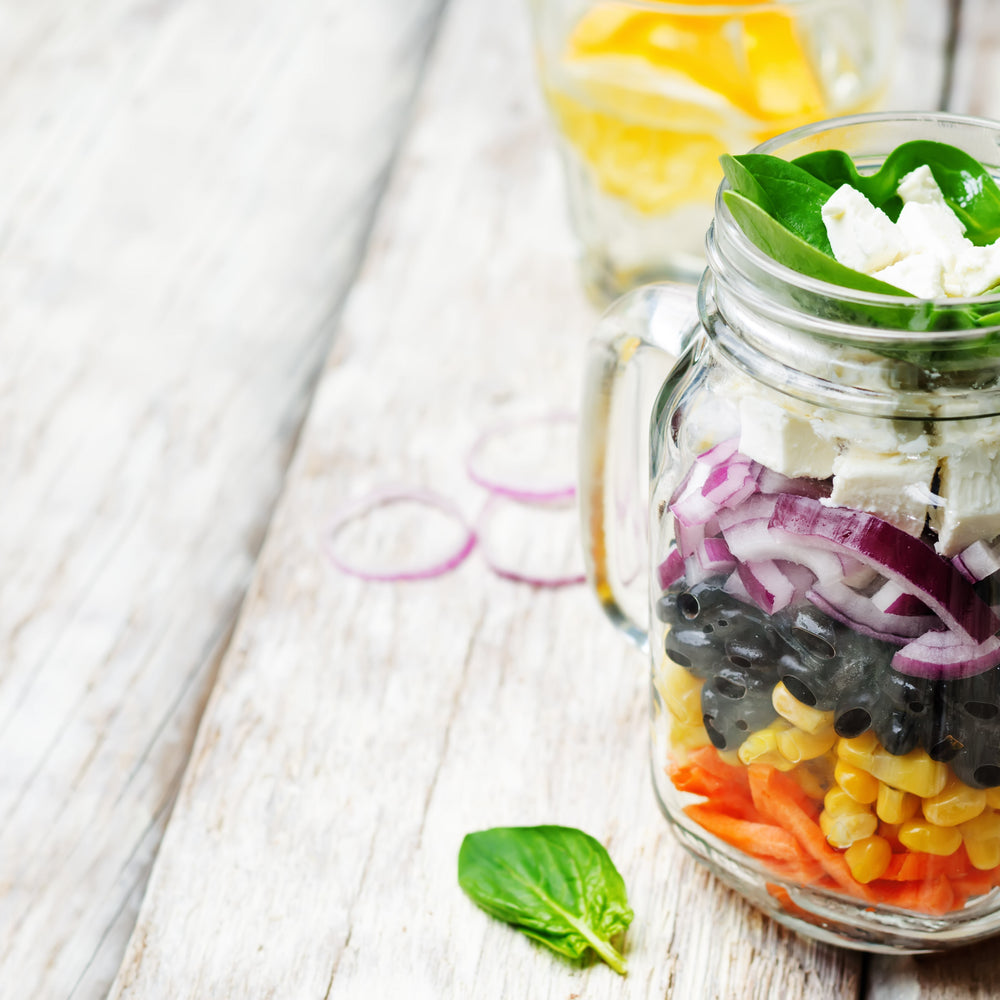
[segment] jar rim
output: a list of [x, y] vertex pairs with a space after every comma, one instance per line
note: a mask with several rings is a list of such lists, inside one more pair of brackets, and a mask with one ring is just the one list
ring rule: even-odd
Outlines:
[[[731, 187], [725, 179], [717, 189], [714, 222], [707, 239], [711, 269], [720, 238], [736, 253], [723, 253], [726, 267], [734, 267], [754, 286], [758, 281], [746, 271], [753, 269], [779, 284], [832, 302], [913, 312], [916, 317], [932, 304], [935, 310], [956, 313], [971, 306], [995, 303], [1000, 312], [1000, 291], [976, 296], [932, 299], [851, 289], [798, 271], [770, 256], [748, 237], [730, 212], [723, 195]], [[756, 146], [749, 152], [780, 155], [780, 150], [799, 144], [825, 133], [861, 126], [894, 125], [927, 123], [992, 132], [997, 150], [997, 163], [983, 164], [1000, 179], [1000, 122], [984, 118], [939, 112], [894, 112], [890, 111], [848, 115], [825, 119], [791, 129]], [[1000, 331], [1000, 323], [968, 329], [922, 331], [912, 328], [881, 326], [863, 326], [827, 319], [824, 323], [836, 329], [838, 335], [848, 341], [860, 336], [867, 342], [877, 341], [889, 344], [912, 343], [915, 337], [931, 337], [941, 347], [950, 342], [960, 344]], [[834, 147], [816, 145], [817, 149]]]

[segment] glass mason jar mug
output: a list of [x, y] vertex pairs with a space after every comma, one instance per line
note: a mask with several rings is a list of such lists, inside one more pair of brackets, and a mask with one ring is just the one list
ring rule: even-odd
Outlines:
[[879, 109], [890, 82], [900, 24], [899, 0], [731, 0], [530, 0], [538, 74], [554, 128], [563, 165], [570, 219], [578, 239], [583, 280], [591, 297], [603, 304], [635, 285], [659, 279], [696, 280], [704, 268], [703, 235], [712, 218], [712, 198], [721, 179], [720, 155], [743, 150], [808, 121]]
[[[685, 847], [731, 886], [781, 922], [817, 939], [868, 950], [918, 952], [965, 943], [1000, 931], [1000, 504], [1000, 295], [933, 301], [855, 291], [806, 276], [769, 257], [744, 235], [721, 196], [707, 241], [708, 266], [698, 290], [696, 315], [687, 288], [652, 284], [623, 296], [605, 316], [589, 360], [581, 436], [581, 510], [589, 578], [610, 618], [651, 654], [653, 774], [658, 800]], [[1000, 125], [974, 119], [914, 114], [855, 116], [804, 126], [757, 148], [787, 160], [820, 149], [844, 149], [863, 173], [874, 173], [891, 150], [911, 139], [932, 139], [962, 148], [1000, 177]], [[966, 320], [971, 303], [985, 321], [971, 330]]]

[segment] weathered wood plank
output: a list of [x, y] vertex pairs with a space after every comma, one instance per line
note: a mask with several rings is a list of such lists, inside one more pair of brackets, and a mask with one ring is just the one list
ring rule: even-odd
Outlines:
[[[501, 417], [571, 405], [578, 390], [581, 346], [593, 319], [577, 288], [563, 216], [559, 176], [531, 80], [526, 30], [516, 5], [460, 0], [451, 7], [415, 124], [316, 398], [232, 648], [223, 666], [113, 997], [370, 997], [402, 992], [415, 997], [522, 996], [857, 997], [860, 956], [804, 942], [763, 918], [695, 867], [675, 845], [655, 807], [647, 775], [645, 664], [606, 625], [583, 590], [535, 591], [491, 577], [476, 554], [453, 575], [416, 585], [369, 585], [333, 572], [319, 541], [325, 522], [343, 501], [389, 479], [439, 489], [473, 516], [484, 497], [464, 476], [462, 460], [479, 429]], [[464, 832], [494, 824], [537, 822], [576, 824], [601, 837], [624, 872], [637, 916], [628, 940], [632, 971], [625, 985], [602, 965], [577, 970], [478, 912], [456, 887], [455, 859]]]
[[954, 63], [954, 75], [949, 110], [960, 113], [996, 119], [1000, 114], [1000, 12], [991, 0], [960, 0], [957, 42]]
[[0, 993], [53, 998], [104, 996], [118, 966], [208, 690], [244, 591], [302, 418], [419, 73], [440, 2], [404, 0], [187, 4], [121, 0], [4, 4], [0, 37], [0, 316], [0, 470], [4, 484], [0, 528], [0, 851]]
[[950, 77], [944, 56], [950, 23], [950, 6], [956, 0], [897, 0], [900, 8], [900, 37], [896, 41], [898, 51], [893, 80], [886, 101], [886, 109], [905, 110], [937, 110], [943, 106], [942, 99], [950, 89]]

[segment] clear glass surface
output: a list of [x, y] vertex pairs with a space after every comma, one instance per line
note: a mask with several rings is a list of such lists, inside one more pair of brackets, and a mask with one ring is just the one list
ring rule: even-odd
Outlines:
[[594, 301], [605, 304], [632, 286], [658, 279], [697, 281], [705, 265], [704, 240], [721, 171], [718, 160], [721, 154], [745, 152], [769, 137], [809, 121], [878, 107], [889, 80], [898, 29], [897, 0], [795, 0], [788, 2], [703, 3], [650, 0], [531, 0], [539, 75], [555, 128], [564, 167], [571, 220], [579, 240], [583, 280]]
[[[677, 286], [647, 286], [621, 299], [604, 318], [586, 391], [581, 492], [591, 579], [611, 619], [650, 651], [651, 665], [651, 755], [657, 798], [683, 844], [717, 875], [779, 921], [813, 938], [872, 951], [920, 952], [961, 945], [1000, 932], [1000, 407], [1000, 319], [964, 329], [969, 307], [1000, 317], [1000, 295], [934, 301], [854, 292], [807, 277], [764, 255], [738, 228], [720, 195], [707, 243], [708, 267], [700, 286], [697, 321], [678, 338], [657, 331], [658, 297], [674, 302]], [[858, 116], [802, 127], [761, 148], [789, 159], [815, 149], [842, 148], [870, 172], [900, 143], [919, 137], [961, 146], [1000, 178], [1000, 124], [979, 120], [915, 114]], [[621, 489], [608, 479], [634, 449], [636, 436], [648, 442], [648, 617], [635, 610], [633, 584], [606, 555], [622, 548]], [[651, 411], [626, 405], [636, 365], [662, 382]]]

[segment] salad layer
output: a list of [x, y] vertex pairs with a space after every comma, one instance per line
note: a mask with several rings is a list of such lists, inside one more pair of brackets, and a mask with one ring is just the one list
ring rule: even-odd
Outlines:
[[[989, 170], [958, 148], [920, 140], [899, 146], [876, 169], [862, 174], [844, 152], [824, 149], [790, 162], [760, 154], [723, 158], [729, 186], [722, 197], [747, 238], [783, 265], [862, 295], [801, 295], [799, 284], [761, 268], [762, 280], [794, 318], [775, 330], [734, 295], [727, 302], [746, 338], [772, 362], [772, 385], [711, 363], [702, 374], [707, 393], [691, 393], [685, 423], [673, 422], [693, 459], [678, 487], [657, 505], [673, 525], [672, 541], [657, 569], [661, 644], [653, 681], [669, 732], [662, 762], [689, 820], [779, 877], [769, 888], [784, 908], [802, 915], [788, 888], [817, 886], [875, 905], [935, 916], [962, 908], [1000, 885], [1000, 424], [996, 406], [1000, 270], [1000, 190]], [[832, 322], [821, 338], [808, 333], [810, 312]], [[808, 393], [795, 392], [796, 377], [811, 385]], [[859, 334], [881, 326], [890, 336]], [[846, 405], [836, 391], [854, 393]]]
[[977, 542], [951, 558], [936, 550], [932, 534], [919, 538], [876, 514], [830, 504], [831, 480], [787, 476], [744, 455], [733, 437], [700, 454], [669, 503], [676, 539], [658, 569], [664, 659], [654, 675], [658, 696], [670, 719], [667, 770], [676, 790], [700, 798], [683, 806], [689, 818], [786, 880], [838, 890], [868, 901], [936, 915], [953, 909], [1000, 884], [1000, 560], [991, 546]]

